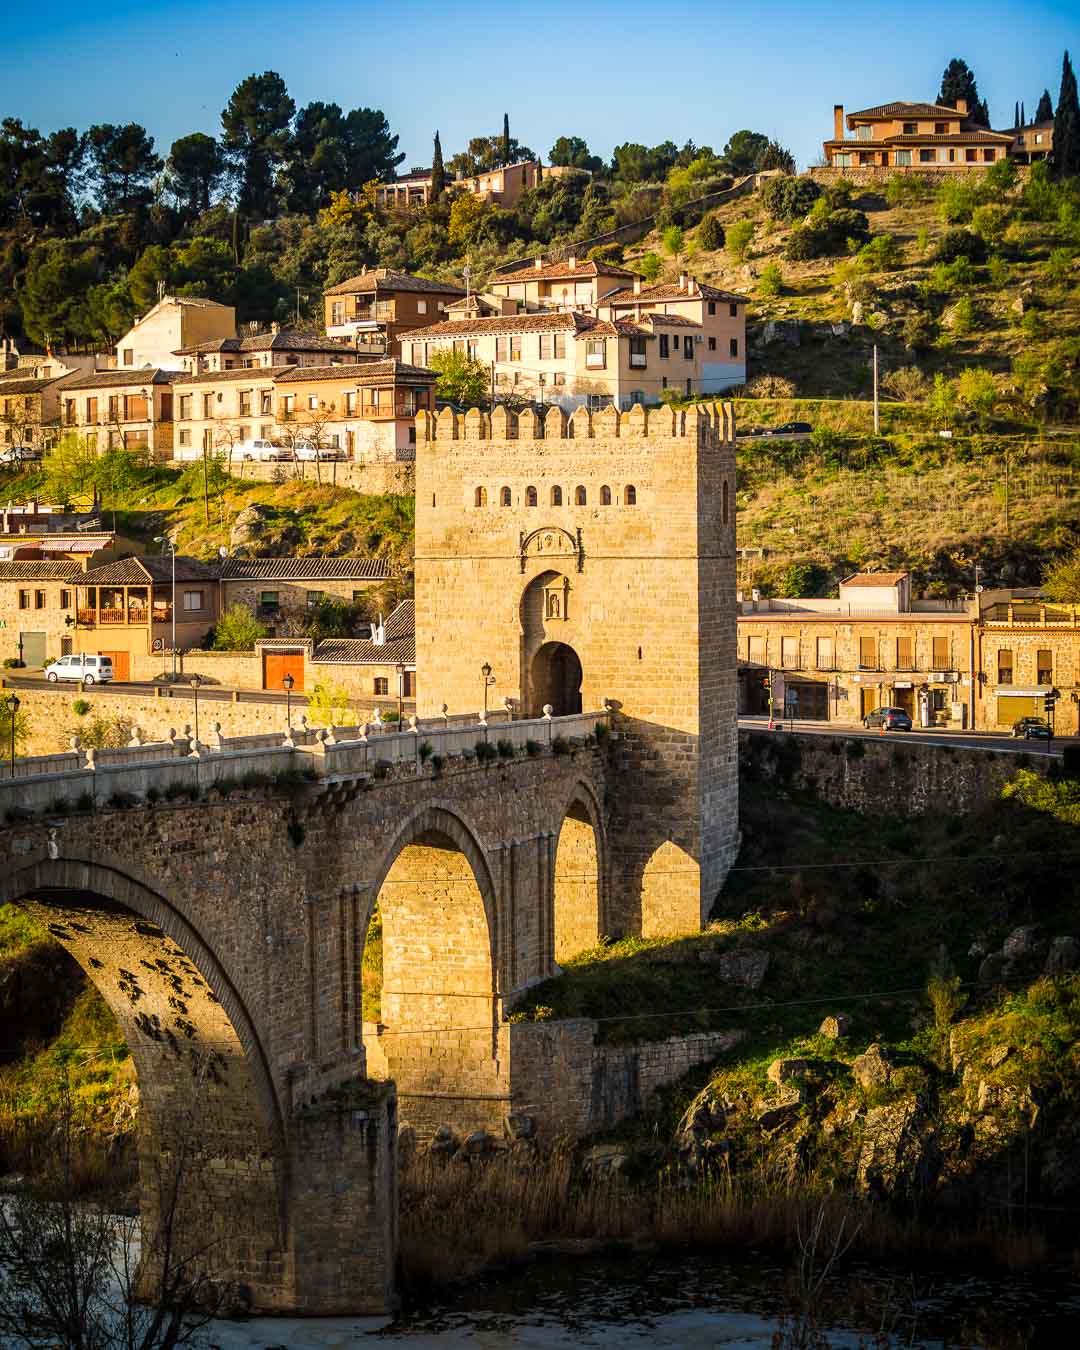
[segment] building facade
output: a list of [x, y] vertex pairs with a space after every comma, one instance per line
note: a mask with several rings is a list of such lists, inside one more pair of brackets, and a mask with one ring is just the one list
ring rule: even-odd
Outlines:
[[149, 367], [165, 370], [184, 368], [175, 355], [178, 349], [209, 341], [232, 337], [235, 333], [235, 308], [211, 300], [194, 297], [163, 296], [116, 344], [116, 367], [122, 370]]
[[347, 340], [355, 353], [381, 358], [401, 355], [401, 336], [440, 319], [449, 303], [466, 296], [461, 287], [414, 276], [389, 268], [365, 269], [361, 273], [326, 289], [324, 293], [324, 321], [327, 336]]
[[20, 371], [10, 371], [0, 376], [0, 447], [26, 446], [42, 451], [54, 444], [60, 433], [61, 409], [61, 393], [66, 381], [73, 378], [72, 373], [57, 374], [37, 379]]
[[0, 560], [0, 659], [20, 661], [31, 668], [40, 667], [52, 660], [77, 650], [73, 643], [75, 616], [76, 581], [83, 571], [78, 562], [60, 559], [38, 559]]
[[[524, 161], [451, 180], [446, 187], [452, 193], [466, 192], [505, 209], [515, 206], [523, 193], [538, 185], [544, 179], [576, 174], [588, 177], [587, 171], [565, 166], [543, 166], [537, 161]], [[433, 183], [431, 169], [414, 169], [391, 182], [377, 185], [375, 191], [376, 204], [383, 209], [420, 209], [431, 204]]]
[[370, 589], [390, 579], [391, 571], [386, 559], [359, 557], [230, 558], [223, 559], [220, 570], [221, 606], [223, 611], [235, 605], [241, 605], [270, 627], [275, 636], [279, 628], [300, 623], [318, 606], [328, 601], [346, 604], [364, 604]]
[[65, 381], [61, 393], [61, 435], [74, 434], [85, 440], [87, 446], [100, 452], [113, 449], [145, 452], [159, 459], [170, 458], [174, 444], [174, 410], [172, 382], [177, 372], [161, 369], [138, 369], [91, 372], [77, 375]]
[[833, 136], [822, 145], [826, 164], [837, 169], [880, 168], [895, 171], [937, 171], [960, 172], [984, 169], [1007, 156], [1015, 140], [1011, 134], [994, 132], [971, 121], [965, 99], [959, 99], [955, 108], [945, 105], [898, 101], [846, 114], [843, 105], [835, 105]]
[[180, 358], [185, 373], [218, 372], [235, 369], [270, 369], [276, 367], [304, 365], [316, 366], [355, 362], [355, 351], [342, 340], [280, 329], [277, 324], [272, 324], [270, 332], [243, 337], [231, 336], [180, 348], [173, 355]]
[[1046, 159], [1052, 154], [1053, 144], [1054, 121], [1043, 122], [1024, 125], [1005, 130], [1002, 134], [1012, 137], [1013, 143], [1010, 149], [1010, 156], [1017, 164], [1028, 165]]

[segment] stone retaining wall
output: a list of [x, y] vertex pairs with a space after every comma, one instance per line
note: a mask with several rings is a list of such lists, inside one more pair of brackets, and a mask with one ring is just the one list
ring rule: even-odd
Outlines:
[[[318, 466], [313, 462], [304, 462], [294, 466], [290, 463], [268, 463], [220, 460], [220, 467], [231, 476], [248, 481], [278, 483], [295, 481], [297, 477], [308, 483], [347, 488], [364, 495], [412, 495], [415, 490], [415, 461], [394, 461], [382, 463], [360, 463], [348, 461], [329, 461]], [[189, 469], [200, 460], [168, 460], [168, 468]]]

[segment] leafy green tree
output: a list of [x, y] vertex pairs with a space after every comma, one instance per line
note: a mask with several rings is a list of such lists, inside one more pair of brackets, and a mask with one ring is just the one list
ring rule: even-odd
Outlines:
[[1035, 123], [1043, 123], [1053, 120], [1054, 116], [1054, 110], [1052, 101], [1048, 89], [1044, 89], [1037, 106], [1034, 119]]
[[435, 202], [441, 197], [446, 185], [446, 175], [439, 131], [435, 131], [434, 139], [431, 178], [431, 197]]
[[356, 712], [351, 708], [347, 689], [327, 679], [319, 679], [315, 683], [308, 696], [307, 716], [310, 723], [316, 726], [350, 726], [357, 724]]
[[603, 163], [598, 157], [590, 154], [587, 143], [583, 138], [575, 136], [561, 136], [553, 144], [548, 154], [549, 163], [556, 166], [581, 168], [595, 173], [602, 169]]
[[649, 282], [655, 282], [662, 272], [663, 266], [662, 261], [658, 254], [653, 251], [648, 251], [641, 259], [638, 265], [642, 276]]
[[662, 240], [666, 252], [673, 257], [682, 253], [684, 246], [684, 237], [683, 230], [677, 225], [671, 224], [663, 232]]
[[782, 176], [771, 179], [762, 186], [760, 196], [763, 205], [773, 219], [793, 221], [806, 215], [823, 192], [821, 188], [813, 179]]
[[85, 311], [89, 327], [97, 339], [108, 346], [113, 346], [131, 326], [138, 311], [125, 280], [114, 280], [91, 286], [86, 293]]
[[65, 129], [45, 138], [37, 129], [26, 127], [18, 118], [6, 118], [0, 125], [0, 228], [20, 222], [33, 226], [66, 230], [74, 226], [74, 195], [82, 185], [85, 141], [74, 129]]
[[242, 651], [253, 650], [257, 639], [267, 636], [268, 628], [244, 605], [237, 603], [230, 606], [220, 615], [214, 628], [211, 646], [213, 650], [232, 651]]
[[732, 135], [725, 146], [721, 158], [726, 172], [737, 177], [757, 172], [769, 147], [770, 141], [766, 135], [743, 128]]
[[985, 262], [987, 255], [986, 241], [978, 234], [970, 230], [960, 228], [949, 230], [943, 235], [934, 252], [934, 259], [938, 262], [951, 263], [960, 258], [966, 258], [970, 263], [979, 264]]
[[623, 183], [634, 183], [663, 180], [674, 166], [678, 155], [678, 148], [669, 141], [650, 149], [639, 143], [624, 143], [614, 148], [612, 164], [614, 177]]
[[463, 352], [446, 349], [439, 349], [431, 353], [428, 367], [437, 373], [436, 398], [461, 406], [470, 407], [486, 404], [489, 394], [489, 372], [487, 366]]
[[747, 257], [750, 244], [753, 239], [755, 228], [754, 222], [748, 217], [744, 217], [730, 224], [726, 232], [726, 249], [736, 261], [744, 261]]
[[985, 104], [980, 101], [975, 77], [965, 61], [953, 57], [943, 73], [940, 91], [937, 102], [942, 105], [955, 108], [960, 99], [966, 100], [969, 118], [978, 125], [990, 126], [988, 111]]
[[345, 115], [337, 103], [314, 102], [299, 110], [296, 115], [283, 180], [288, 186], [288, 206], [296, 212], [310, 213], [313, 206], [322, 207], [328, 204], [335, 192], [346, 189], [358, 192], [369, 181], [389, 178], [405, 155], [395, 154], [398, 138], [391, 133], [383, 112], [371, 109], [357, 109]]
[[960, 404], [978, 419], [980, 425], [985, 426], [992, 414], [998, 398], [998, 392], [991, 372], [982, 368], [973, 367], [963, 370], [956, 382], [956, 394]]
[[167, 289], [172, 289], [178, 279], [178, 269], [173, 249], [162, 245], [151, 245], [143, 251], [129, 272], [127, 280], [129, 292], [137, 310], [147, 311], [156, 302], [158, 283], [164, 281]]
[[266, 218], [276, 214], [275, 176], [285, 165], [290, 145], [290, 126], [295, 110], [294, 100], [289, 96], [285, 83], [277, 72], [267, 71], [260, 75], [250, 75], [237, 86], [222, 114], [223, 145], [239, 185], [239, 208], [244, 215]]
[[450, 244], [463, 250], [480, 241], [493, 221], [496, 211], [495, 207], [470, 193], [466, 192], [455, 198], [450, 209], [448, 235]]
[[972, 215], [971, 226], [973, 232], [989, 247], [999, 246], [1003, 241], [1011, 219], [1011, 213], [1005, 205], [988, 203], [977, 208]]
[[907, 317], [903, 326], [902, 335], [905, 346], [912, 352], [921, 352], [931, 349], [937, 337], [937, 326], [933, 318], [924, 311], [917, 311]]
[[346, 186], [355, 191], [373, 180], [390, 180], [406, 156], [398, 150], [399, 136], [392, 134], [387, 118], [381, 110], [364, 107], [351, 110], [345, 117], [347, 168]]
[[758, 166], [759, 171], [778, 170], [785, 174], [793, 175], [796, 171], [796, 161], [791, 152], [781, 145], [776, 140], [770, 139], [760, 160]]
[[214, 138], [203, 133], [192, 133], [173, 142], [166, 167], [166, 181], [179, 206], [193, 217], [209, 210], [213, 197], [222, 184], [226, 170], [226, 161], [220, 145]]
[[770, 262], [763, 268], [758, 280], [758, 291], [763, 297], [770, 298], [778, 297], [783, 291], [783, 278], [781, 270], [775, 262]]
[[1047, 263], [1047, 273], [1053, 281], [1060, 284], [1067, 284], [1071, 278], [1074, 259], [1074, 250], [1067, 247], [1059, 247], [1051, 251]]
[[1077, 548], [1048, 565], [1044, 573], [1042, 591], [1045, 598], [1058, 603], [1080, 603], [1080, 548]]
[[8, 755], [12, 742], [12, 728], [14, 722], [14, 742], [17, 755], [25, 753], [32, 730], [31, 718], [28, 712], [21, 708], [16, 712], [11, 708], [8, 698], [0, 699], [0, 750]]
[[1080, 174], [1080, 103], [1078, 99], [1077, 81], [1067, 50], [1063, 58], [1062, 77], [1054, 123], [1052, 160], [1054, 176], [1060, 180]]
[[91, 336], [85, 305], [86, 292], [101, 278], [100, 258], [95, 250], [68, 241], [52, 240], [39, 245], [31, 251], [19, 299], [25, 333], [31, 340], [43, 345], [82, 341]]
[[[975, 326], [976, 314], [973, 302], [969, 296], [963, 296], [953, 307], [950, 324], [952, 332], [955, 336], [967, 336]], [[971, 373], [965, 370], [965, 374]]]
[[724, 247], [725, 237], [724, 230], [715, 214], [710, 213], [704, 217], [698, 229], [697, 236], [697, 243], [700, 249], [707, 251], [716, 251]]
[[941, 371], [935, 375], [929, 399], [929, 406], [932, 417], [939, 426], [948, 427], [955, 419], [957, 408], [956, 392], [952, 383]]
[[90, 127], [86, 136], [92, 183], [99, 207], [106, 214], [124, 213], [147, 207], [152, 199], [152, 180], [162, 167], [162, 160], [154, 152], [154, 140], [140, 124], [131, 123], [123, 125], [101, 124]]

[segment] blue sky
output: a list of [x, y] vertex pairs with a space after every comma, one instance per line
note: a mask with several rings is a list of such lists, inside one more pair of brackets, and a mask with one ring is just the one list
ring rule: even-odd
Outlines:
[[746, 125], [776, 136], [804, 165], [819, 154], [837, 101], [852, 109], [896, 98], [934, 98], [947, 59], [959, 54], [972, 65], [996, 126], [1010, 124], [1015, 100], [1024, 99], [1030, 114], [1044, 85], [1057, 97], [1063, 48], [1080, 61], [1080, 0], [954, 1], [944, 6], [917, 0], [890, 8], [862, 3], [815, 5], [789, 0], [737, 6], [674, 0], [668, 5], [628, 0], [587, 4], [430, 3], [426, 0], [392, 4], [258, 0], [253, 4], [112, 0], [96, 6], [55, 0], [44, 14], [30, 6], [9, 6], [4, 25], [7, 56], [0, 111], [46, 131], [65, 125], [139, 121], [155, 136], [160, 154], [177, 137], [191, 131], [219, 132], [221, 110], [237, 82], [250, 73], [274, 68], [299, 104], [317, 99], [383, 108], [411, 165], [429, 162], [432, 132], [438, 127], [448, 156], [471, 135], [500, 130], [503, 111], [509, 111], [513, 135], [544, 155], [558, 134], [579, 134], [604, 157], [621, 141], [693, 140], [720, 149], [731, 132]]

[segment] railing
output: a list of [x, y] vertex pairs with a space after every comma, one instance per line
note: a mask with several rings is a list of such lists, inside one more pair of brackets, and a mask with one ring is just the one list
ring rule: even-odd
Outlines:
[[82, 748], [74, 737], [71, 752], [15, 760], [14, 773], [0, 779], [0, 809], [9, 820], [39, 811], [54, 814], [81, 800], [127, 806], [164, 796], [196, 792], [255, 775], [263, 783], [282, 773], [310, 777], [385, 777], [393, 767], [406, 765], [421, 776], [429, 759], [466, 755], [470, 760], [556, 753], [596, 733], [598, 725], [610, 723], [608, 710], [557, 717], [552, 716], [516, 721], [471, 716], [459, 719], [444, 717], [420, 722], [412, 718], [407, 729], [391, 731], [381, 724], [315, 730], [301, 716], [291, 735], [286, 731], [225, 738], [215, 722], [206, 743], [198, 742], [187, 725], [181, 736], [171, 730], [166, 740], [145, 744], [137, 730], [128, 746], [116, 749]]
[[126, 610], [121, 607], [116, 608], [82, 609], [77, 610], [78, 622], [87, 626], [143, 625], [147, 622], [149, 612], [144, 608], [130, 608]]

